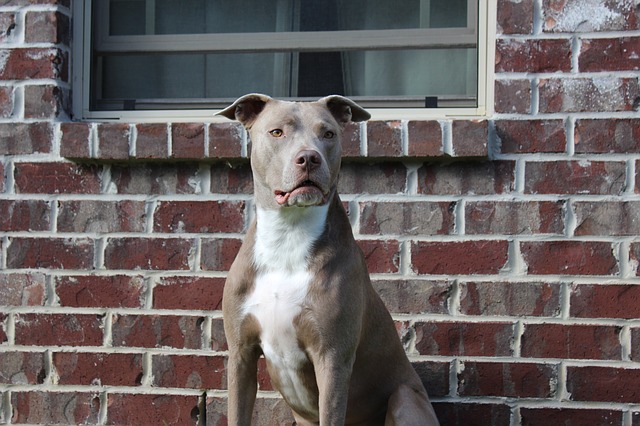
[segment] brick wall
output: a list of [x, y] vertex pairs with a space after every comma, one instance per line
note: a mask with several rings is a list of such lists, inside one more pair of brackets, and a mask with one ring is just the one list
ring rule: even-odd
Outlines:
[[[495, 113], [489, 120], [374, 121], [348, 129], [340, 188], [357, 237], [367, 257], [375, 285], [393, 314], [406, 349], [428, 388], [443, 424], [482, 425], [585, 424], [640, 425], [640, 176], [640, 88], [640, 22], [636, 0], [498, 0]], [[70, 0], [7, 0], [0, 2], [0, 423], [190, 424], [206, 418], [207, 424], [224, 424], [226, 350], [220, 306], [225, 274], [237, 251], [253, 210], [246, 134], [235, 123], [84, 123], [70, 121]], [[262, 365], [256, 424], [280, 423], [289, 414], [272, 389]]]

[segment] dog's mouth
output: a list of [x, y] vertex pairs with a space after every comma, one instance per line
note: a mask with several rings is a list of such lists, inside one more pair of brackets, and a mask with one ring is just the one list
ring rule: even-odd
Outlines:
[[320, 187], [314, 182], [310, 180], [304, 180], [290, 191], [276, 190], [274, 192], [276, 202], [282, 206], [300, 206], [317, 205], [326, 202], [326, 196]]

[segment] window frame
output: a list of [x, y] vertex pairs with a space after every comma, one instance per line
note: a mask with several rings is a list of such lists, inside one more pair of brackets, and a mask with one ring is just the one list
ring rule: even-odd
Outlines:
[[[108, 22], [103, 21], [97, 28], [97, 46], [114, 53], [133, 52], [165, 52], [173, 49], [196, 52], [211, 51], [255, 51], [256, 45], [247, 49], [248, 39], [260, 44], [256, 47], [270, 51], [295, 51], [299, 49], [318, 51], [330, 51], [351, 49], [413, 47], [425, 47], [424, 34], [429, 36], [429, 46], [448, 47], [468, 47], [475, 44], [475, 35], [467, 28], [453, 29], [421, 29], [315, 32], [295, 32], [295, 38], [288, 32], [260, 33], [244, 33], [239, 41], [239, 34], [149, 35], [115, 36], [107, 34]], [[215, 121], [220, 120], [214, 115], [221, 109], [168, 109], [121, 111], [94, 111], [90, 109], [92, 34], [94, 30], [91, 26], [91, 1], [78, 1], [73, 3], [73, 15], [81, 18], [74, 21], [72, 90], [73, 96], [73, 111], [75, 119], [105, 121], [117, 120], [142, 122]], [[477, 10], [478, 97], [476, 107], [415, 108], [411, 107], [390, 107], [385, 99], [368, 98], [373, 106], [366, 106], [373, 119], [431, 119], [457, 117], [468, 118], [483, 118], [493, 114], [493, 102], [495, 42], [497, 0], [479, 0]], [[327, 42], [340, 37], [340, 46], [331, 45]], [[379, 40], [376, 44], [371, 40]]]

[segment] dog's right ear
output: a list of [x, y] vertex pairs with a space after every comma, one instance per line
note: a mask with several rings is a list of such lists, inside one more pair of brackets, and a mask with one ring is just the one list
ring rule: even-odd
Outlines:
[[252, 93], [243, 96], [239, 98], [231, 105], [216, 114], [217, 115], [221, 115], [228, 118], [237, 120], [243, 124], [246, 128], [250, 128], [256, 118], [264, 108], [267, 102], [272, 101], [271, 97], [262, 94]]

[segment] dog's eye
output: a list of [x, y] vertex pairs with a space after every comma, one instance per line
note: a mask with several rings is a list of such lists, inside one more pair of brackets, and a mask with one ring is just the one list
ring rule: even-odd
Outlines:
[[279, 129], [275, 129], [268, 132], [274, 137], [279, 138], [283, 136], [284, 134], [283, 130]]
[[324, 134], [324, 138], [327, 139], [331, 139], [335, 137], [335, 133], [331, 131], [326, 131]]

